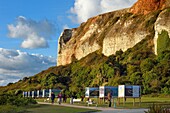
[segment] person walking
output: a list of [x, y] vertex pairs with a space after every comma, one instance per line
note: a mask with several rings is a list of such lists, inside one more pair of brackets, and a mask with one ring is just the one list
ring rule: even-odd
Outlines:
[[111, 102], [112, 96], [110, 92], [109, 91], [107, 96], [109, 103], [109, 107], [111, 107]]
[[62, 99], [62, 95], [61, 91], [58, 95], [58, 103], [61, 104]]
[[54, 92], [52, 92], [51, 95], [51, 100], [52, 104], [54, 104], [55, 96]]

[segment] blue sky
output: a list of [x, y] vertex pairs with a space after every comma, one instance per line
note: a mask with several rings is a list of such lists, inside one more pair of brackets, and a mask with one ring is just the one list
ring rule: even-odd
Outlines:
[[21, 79], [26, 76], [31, 76], [51, 66], [55, 66], [56, 64], [57, 52], [57, 48], [58, 38], [63, 30], [63, 29], [68, 28], [73, 28], [78, 27], [81, 22], [85, 22], [90, 17], [103, 13], [128, 7], [132, 6], [137, 0], [0, 0], [0, 86], [8, 84], [10, 82], [15, 82]]
[[[75, 27], [76, 25], [70, 22], [72, 21], [68, 18], [67, 17], [69, 14], [70, 7], [73, 6], [74, 2], [74, 0], [64, 0], [0, 0], [0, 37], [1, 39], [0, 44], [1, 48], [13, 49], [17, 49], [31, 53], [37, 53], [37, 52], [44, 55], [50, 55], [54, 57], [56, 57], [57, 45], [57, 39], [63, 29], [63, 25], [64, 27], [66, 24], [71, 27]], [[30, 19], [34, 21], [39, 22], [45, 20], [49, 20], [47, 21], [53, 24], [54, 24], [56, 30], [54, 35], [52, 35], [51, 39], [47, 40], [50, 42], [49, 48], [25, 49], [21, 48], [21, 43], [23, 40], [24, 39], [16, 38], [10, 38], [8, 35], [9, 31], [7, 27], [7, 25], [14, 24], [16, 23], [17, 19], [20, 16], [22, 16], [28, 19]]]

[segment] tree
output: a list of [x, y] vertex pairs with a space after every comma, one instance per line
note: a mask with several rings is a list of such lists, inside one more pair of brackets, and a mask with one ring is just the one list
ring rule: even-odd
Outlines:
[[130, 80], [133, 85], [142, 85], [142, 77], [141, 79], [142, 73], [140, 72], [136, 72], [134, 73], [130, 76]]
[[159, 80], [157, 79], [153, 79], [150, 83], [151, 89], [152, 87], [152, 92], [158, 93], [159, 91], [160, 93], [161, 84]]
[[[143, 79], [143, 83], [142, 83], [144, 88], [143, 91], [144, 94], [148, 94], [152, 92], [153, 91], [155, 91], [154, 87], [151, 87], [153, 80], [154, 80], [158, 79], [158, 75], [152, 71], [148, 71], [150, 72], [147, 72], [142, 75]], [[153, 82], [153, 84], [154, 84], [154, 83]]]
[[152, 70], [153, 66], [154, 68], [155, 61], [153, 59], [149, 58], [148, 58], [144, 60], [143, 60], [140, 65], [140, 68], [143, 73], [147, 73], [145, 72]]

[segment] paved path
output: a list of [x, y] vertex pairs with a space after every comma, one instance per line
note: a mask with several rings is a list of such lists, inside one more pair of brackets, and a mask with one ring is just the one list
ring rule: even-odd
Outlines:
[[[83, 106], [73, 105], [75, 104], [71, 105], [73, 104], [68, 104], [62, 103], [60, 106], [74, 107], [79, 108], [93, 109], [97, 110], [101, 110], [101, 112], [94, 112], [97, 113], [145, 113], [143, 112], [148, 110], [146, 109], [117, 109], [110, 107], [112, 108], [106, 107], [97, 107]], [[42, 102], [38, 102], [38, 104], [52, 104], [50, 103]], [[53, 105], [60, 105], [58, 103], [54, 103]]]
[[97, 113], [145, 113], [143, 112], [148, 110], [146, 109], [121, 109], [117, 110], [119, 109], [116, 109], [112, 110], [106, 110], [99, 112], [94, 112]]

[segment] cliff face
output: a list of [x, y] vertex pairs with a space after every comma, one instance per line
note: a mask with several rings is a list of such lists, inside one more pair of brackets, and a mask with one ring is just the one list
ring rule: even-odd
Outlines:
[[130, 12], [137, 14], [147, 14], [154, 11], [164, 9], [164, 8], [169, 6], [170, 4], [169, 5], [169, 0], [138, 0], [138, 2], [134, 4], [132, 8], [130, 8]]
[[[97, 50], [99, 50], [106, 56], [112, 55], [113, 54], [117, 51], [121, 49], [121, 50], [125, 51], [129, 48], [133, 47], [135, 45], [143, 39], [148, 36], [152, 36], [154, 40], [155, 44], [155, 53], [156, 51], [156, 46], [158, 33], [159, 33], [163, 30], [169, 31], [167, 32], [170, 33], [170, 9], [166, 8], [167, 4], [170, 0], [138, 0], [138, 1], [133, 7], [129, 9], [125, 9], [104, 14], [91, 18], [86, 22], [81, 24], [80, 27], [74, 29], [68, 30], [64, 30], [59, 39], [58, 50], [58, 54], [57, 65], [65, 65], [70, 63], [74, 60], [76, 59], [78, 60]], [[140, 10], [136, 9], [140, 4], [144, 2], [149, 1], [151, 5], [152, 3], [153, 8], [150, 9], [146, 11], [145, 10], [148, 5], [140, 6], [144, 8]], [[155, 1], [159, 1], [159, 3], [157, 2]], [[154, 52], [154, 47], [153, 50]]]
[[170, 8], [163, 10], [159, 15], [156, 22], [155, 23], [154, 27], [155, 31], [154, 42], [155, 48], [154, 51], [155, 49], [155, 54], [157, 54], [157, 44], [158, 34], [162, 34], [160, 33], [164, 30], [168, 32], [169, 38], [170, 36]]

